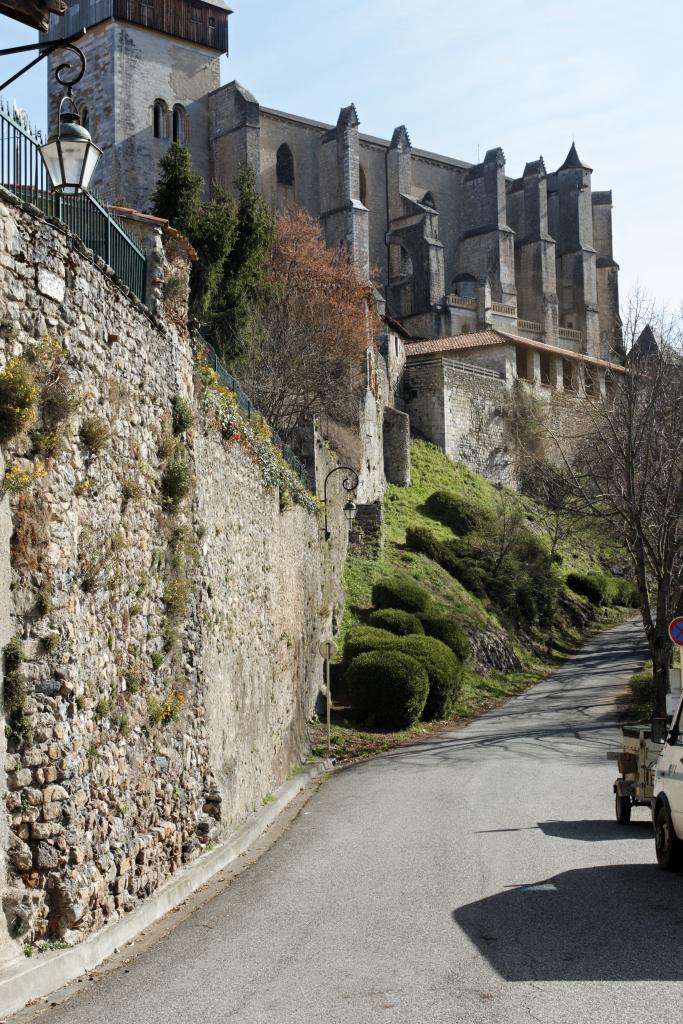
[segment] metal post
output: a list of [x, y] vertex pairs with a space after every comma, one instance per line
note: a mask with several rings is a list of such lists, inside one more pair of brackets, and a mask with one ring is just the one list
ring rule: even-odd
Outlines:
[[327, 719], [327, 740], [328, 754], [331, 754], [331, 701], [330, 678], [330, 660], [328, 656], [326, 659], [326, 697]]

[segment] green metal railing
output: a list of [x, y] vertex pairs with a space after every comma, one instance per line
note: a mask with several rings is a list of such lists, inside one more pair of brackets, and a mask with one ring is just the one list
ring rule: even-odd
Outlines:
[[[261, 416], [237, 380], [222, 364], [212, 346], [198, 335], [193, 338], [194, 351], [203, 356], [207, 364], [217, 375], [221, 383], [233, 392], [241, 409], [249, 419]], [[306, 473], [302, 464], [290, 446], [284, 443], [271, 428], [272, 441], [278, 448], [289, 465], [298, 475], [302, 481], [306, 483]]]
[[46, 216], [54, 218], [65, 224], [99, 257], [114, 271], [123, 284], [131, 290], [140, 300], [145, 301], [146, 276], [146, 256], [125, 231], [121, 223], [92, 192], [82, 192], [76, 195], [61, 195], [52, 188], [39, 151], [42, 139], [32, 134], [20, 115], [9, 110], [0, 102], [0, 184], [22, 200], [39, 208]]

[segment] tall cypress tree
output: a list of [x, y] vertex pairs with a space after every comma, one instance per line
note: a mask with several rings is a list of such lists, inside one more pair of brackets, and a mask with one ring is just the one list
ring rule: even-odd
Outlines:
[[235, 242], [225, 261], [220, 291], [221, 301], [219, 306], [214, 308], [213, 328], [214, 340], [224, 358], [231, 363], [240, 359], [254, 342], [251, 328], [254, 307], [267, 299], [269, 287], [264, 272], [264, 264], [275, 237], [275, 217], [256, 187], [256, 176], [252, 169], [244, 166], [235, 182], [239, 196]]
[[169, 220], [172, 225], [185, 234], [191, 240], [202, 208], [204, 183], [202, 177], [193, 173], [190, 154], [187, 148], [178, 143], [174, 142], [159, 162], [160, 174], [154, 191], [151, 196], [152, 208], [155, 215]]
[[192, 266], [190, 282], [190, 304], [192, 313], [203, 325], [210, 318], [211, 308], [216, 292], [223, 279], [225, 262], [235, 242], [237, 231], [237, 209], [232, 199], [220, 185], [215, 185], [208, 203], [203, 201], [204, 183], [202, 177], [193, 173], [191, 157], [187, 148], [174, 142], [159, 163], [160, 175], [151, 199], [154, 213], [169, 220], [172, 225], [186, 235], [197, 253], [197, 259]]

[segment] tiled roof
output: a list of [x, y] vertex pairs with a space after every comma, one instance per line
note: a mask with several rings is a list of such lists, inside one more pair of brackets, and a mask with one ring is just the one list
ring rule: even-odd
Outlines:
[[407, 342], [405, 346], [407, 356], [420, 355], [468, 349], [505, 344], [507, 340], [503, 338], [492, 329], [479, 332], [448, 337], [432, 339], [415, 342]]
[[472, 333], [405, 344], [405, 348], [407, 357], [466, 350], [512, 343], [543, 352], [612, 369], [619, 372], [625, 372], [623, 367], [617, 364], [521, 336], [491, 328], [486, 330]]

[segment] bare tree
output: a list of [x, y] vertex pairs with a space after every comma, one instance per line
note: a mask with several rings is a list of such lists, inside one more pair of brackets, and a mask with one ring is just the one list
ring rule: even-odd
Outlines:
[[303, 210], [278, 215], [276, 240], [269, 257], [266, 269], [271, 288], [266, 302], [255, 312], [254, 336], [259, 340], [237, 370], [259, 410], [286, 441], [298, 426], [313, 415], [323, 413], [342, 423], [351, 422], [358, 413], [358, 386], [365, 377], [365, 355], [377, 333], [378, 323], [369, 282], [360, 279], [347, 251], [329, 249], [320, 236], [318, 225]]
[[671, 643], [667, 633], [671, 618], [683, 612], [683, 357], [681, 319], [659, 311], [638, 291], [631, 299], [623, 316], [626, 351], [626, 367], [615, 367], [605, 396], [585, 401], [572, 436], [560, 435], [549, 426], [547, 432], [565, 470], [569, 491], [565, 508], [571, 513], [609, 524], [612, 532], [621, 539], [630, 557], [639, 593], [642, 617], [653, 665], [655, 692], [654, 715], [665, 715], [668, 672], [671, 659]]

